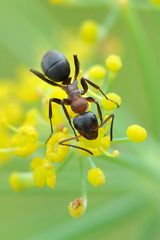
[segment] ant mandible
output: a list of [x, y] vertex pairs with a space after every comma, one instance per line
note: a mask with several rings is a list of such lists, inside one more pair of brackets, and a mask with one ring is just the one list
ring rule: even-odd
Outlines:
[[[88, 89], [88, 84], [100, 91], [106, 99], [114, 103], [119, 107], [117, 103], [107, 97], [103, 92], [100, 87], [91, 81], [83, 77], [81, 79], [81, 85], [83, 90], [78, 89], [78, 80], [77, 80], [79, 73], [79, 65], [80, 67], [79, 61], [77, 55], [73, 55], [75, 68], [75, 71], [73, 83], [71, 83], [71, 77], [69, 77], [70, 73], [70, 66], [68, 61], [64, 55], [57, 51], [51, 50], [46, 52], [42, 58], [41, 63], [41, 67], [44, 73], [43, 74], [33, 69], [29, 70], [44, 81], [54, 86], [59, 87], [64, 90], [67, 94], [68, 98], [63, 99], [53, 98], [49, 99], [49, 117], [51, 129], [51, 133], [47, 141], [49, 140], [53, 133], [52, 116], [52, 102], [62, 105], [62, 107], [70, 125], [73, 130], [75, 136], [77, 137], [76, 132], [72, 124], [69, 114], [65, 105], [70, 105], [73, 112], [80, 115], [86, 112], [88, 108], [88, 102], [92, 102], [96, 104], [98, 113], [100, 121], [102, 125], [102, 114], [101, 109], [98, 102], [95, 98], [91, 97], [83, 97], [83, 95], [87, 93]], [[60, 84], [56, 82], [62, 83]]]

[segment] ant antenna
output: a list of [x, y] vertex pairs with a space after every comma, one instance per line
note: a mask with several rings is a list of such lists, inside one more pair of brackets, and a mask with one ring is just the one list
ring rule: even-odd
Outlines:
[[80, 65], [77, 55], [73, 55], [75, 68], [75, 72], [74, 79], [78, 79], [77, 78], [79, 74], [79, 67]]

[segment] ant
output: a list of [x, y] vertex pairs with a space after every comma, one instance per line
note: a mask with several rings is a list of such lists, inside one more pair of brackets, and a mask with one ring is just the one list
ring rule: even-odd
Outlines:
[[[75, 129], [72, 124], [69, 114], [65, 105], [70, 105], [73, 112], [83, 117], [86, 112], [88, 108], [88, 102], [92, 102], [96, 104], [97, 109], [101, 124], [102, 124], [102, 114], [101, 109], [98, 102], [95, 98], [91, 97], [83, 97], [83, 95], [87, 93], [88, 89], [88, 84], [101, 92], [106, 99], [115, 103], [119, 107], [117, 103], [107, 97], [103, 92], [100, 87], [91, 81], [83, 77], [81, 79], [81, 85], [83, 90], [78, 89], [78, 80], [77, 80], [79, 73], [79, 68], [80, 64], [77, 55], [73, 55], [74, 60], [75, 70], [74, 79], [71, 84], [72, 77], [69, 77], [70, 73], [70, 66], [68, 61], [65, 56], [61, 53], [53, 50], [49, 50], [43, 55], [41, 62], [41, 67], [44, 74], [41, 73], [33, 69], [29, 70], [44, 81], [54, 86], [59, 87], [64, 90], [68, 94], [68, 98], [63, 99], [53, 98], [49, 99], [49, 116], [51, 131], [50, 135], [47, 142], [53, 133], [52, 118], [52, 102], [62, 105], [63, 110], [70, 125], [73, 130], [75, 137], [77, 137]], [[62, 83], [60, 84], [56, 82]], [[78, 142], [78, 137], [77, 140]]]
[[61, 145], [68, 146], [80, 149], [87, 152], [92, 155], [93, 155], [93, 153], [85, 148], [79, 147], [81, 146], [77, 146], [70, 144], [66, 144], [66, 142], [76, 139], [80, 138], [82, 136], [87, 139], [90, 140], [96, 139], [98, 136], [98, 129], [101, 127], [111, 119], [110, 135], [110, 139], [112, 142], [113, 136], [113, 128], [114, 114], [110, 114], [98, 127], [98, 123], [96, 115], [93, 112], [89, 111], [91, 112], [86, 112], [79, 115], [74, 118], [73, 121], [74, 126], [80, 135], [78, 136], [73, 137], [61, 140], [59, 143]]

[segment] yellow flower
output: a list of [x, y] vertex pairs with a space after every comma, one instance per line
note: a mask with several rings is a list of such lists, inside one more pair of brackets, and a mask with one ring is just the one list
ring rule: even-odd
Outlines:
[[91, 185], [96, 186], [103, 185], [105, 182], [105, 177], [103, 171], [99, 168], [96, 167], [91, 169], [88, 171], [88, 180]]
[[9, 180], [10, 185], [14, 191], [20, 191], [31, 188], [34, 186], [33, 176], [32, 172], [14, 172], [10, 175]]
[[[117, 94], [113, 93], [109, 93], [106, 95], [110, 100], [108, 100], [104, 97], [102, 98], [101, 103], [103, 107], [106, 111], [115, 110], [113, 109], [117, 108], [117, 105], [114, 103], [117, 103], [120, 107], [121, 101], [121, 97]], [[110, 101], [111, 100], [115, 101], [114, 102]]]
[[35, 186], [39, 187], [43, 187], [43, 186], [47, 185], [51, 188], [54, 188], [56, 183], [56, 176], [55, 169], [53, 165], [49, 160], [45, 159], [41, 160], [43, 159], [36, 157], [38, 158], [34, 158], [31, 163], [31, 167], [33, 170], [34, 180]]
[[[110, 147], [110, 138], [109, 136], [105, 136], [105, 134], [108, 129], [109, 128], [99, 128], [98, 131], [98, 136], [97, 138], [93, 140], [89, 140], [83, 137], [80, 137], [78, 142], [77, 145], [86, 149], [92, 152], [94, 156], [99, 156], [99, 155], [103, 154], [101, 150], [101, 149], [106, 150]], [[79, 150], [81, 154], [86, 155], [86, 156], [90, 155], [90, 154], [82, 150]]]
[[107, 57], [105, 62], [108, 69], [113, 72], [116, 72], [120, 70], [122, 66], [122, 62], [120, 57], [117, 55], [110, 55], [108, 58]]
[[87, 202], [85, 198], [81, 197], [81, 198], [76, 199], [73, 201], [69, 203], [68, 209], [70, 214], [73, 218], [77, 218], [83, 215], [85, 211], [87, 206]]
[[106, 74], [106, 70], [103, 66], [99, 65], [95, 65], [91, 67], [88, 71], [88, 77], [95, 80], [100, 80], [104, 79], [104, 78]]
[[46, 154], [47, 159], [51, 161], [52, 162], [63, 162], [66, 157], [68, 153], [69, 149], [69, 147], [67, 146], [63, 146], [59, 144], [60, 141], [69, 137], [68, 130], [67, 132], [65, 127], [63, 131], [64, 132], [58, 132], [53, 135], [49, 140], [47, 143], [47, 147]]
[[11, 141], [12, 146], [14, 149], [14, 154], [21, 157], [25, 157], [30, 155], [36, 150], [38, 142], [38, 133], [36, 129], [32, 126], [28, 125], [24, 125], [18, 129], [18, 132], [13, 135]]
[[89, 43], [95, 43], [98, 37], [98, 33], [99, 29], [98, 25], [95, 21], [91, 20], [86, 20], [88, 21], [84, 21], [81, 26], [80, 29], [80, 35], [83, 40]]
[[135, 124], [136, 125], [132, 125], [127, 128], [127, 135], [130, 141], [137, 142], [137, 143], [145, 141], [147, 137], [147, 132], [144, 128], [140, 126]]

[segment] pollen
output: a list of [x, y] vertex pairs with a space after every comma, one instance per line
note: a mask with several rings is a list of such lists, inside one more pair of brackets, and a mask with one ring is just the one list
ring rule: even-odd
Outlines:
[[132, 125], [127, 128], [127, 136], [129, 140], [135, 142], [139, 143], [145, 141], [147, 137], [147, 131], [145, 130], [146, 129], [140, 126], [135, 124], [136, 125]]
[[120, 57], [117, 55], [110, 55], [107, 59], [106, 57], [106, 62], [105, 60], [106, 66], [108, 69], [109, 70], [113, 72], [116, 72], [120, 70], [122, 66], [122, 62]]
[[[118, 94], [114, 93], [109, 93], [106, 95], [108, 99], [109, 97], [110, 100], [108, 100], [104, 97], [102, 98], [101, 103], [104, 109], [107, 111], [113, 110], [117, 108], [117, 105], [115, 104], [116, 102], [119, 106], [121, 103], [121, 98]], [[112, 102], [113, 100], [115, 102]], [[112, 101], [110, 101], [111, 99]]]
[[94, 186], [96, 186], [103, 185], [105, 182], [105, 176], [103, 172], [100, 168], [95, 167], [95, 168], [90, 169], [88, 172], [88, 177], [87, 177], [90, 184]]

